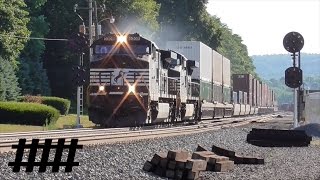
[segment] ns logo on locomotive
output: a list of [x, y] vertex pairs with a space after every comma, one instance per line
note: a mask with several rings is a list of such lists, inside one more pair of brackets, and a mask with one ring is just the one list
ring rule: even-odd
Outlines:
[[[165, 122], [173, 122], [189, 120], [197, 122], [204, 118], [224, 117], [228, 117], [242, 114], [234, 110], [237, 103], [241, 109], [240, 99], [234, 100], [230, 84], [224, 86], [223, 82], [219, 83], [215, 81], [213, 70], [218, 69], [222, 77], [222, 67], [214, 66], [213, 50], [201, 42], [191, 41], [185, 41], [167, 42], [168, 50], [160, 50], [155, 43], [135, 33], [136, 34], [107, 34], [94, 42], [91, 47], [93, 50], [93, 60], [90, 64], [90, 83], [88, 87], [88, 110], [90, 122], [91, 121], [104, 127], [118, 127], [137, 126]], [[230, 60], [224, 68], [229, 72], [227, 76], [230, 80]], [[191, 47], [184, 52], [179, 49], [183, 44]], [[258, 107], [255, 103], [256, 112], [253, 109], [252, 113], [258, 113]], [[221, 55], [217, 58], [224, 58]], [[219, 96], [223, 98], [214, 98]], [[247, 110], [249, 115], [250, 110]], [[203, 50], [205, 47], [207, 51]]]

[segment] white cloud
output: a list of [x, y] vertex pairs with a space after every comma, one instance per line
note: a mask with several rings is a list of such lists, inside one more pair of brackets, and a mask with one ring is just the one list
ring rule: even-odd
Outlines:
[[247, 45], [249, 53], [249, 55], [283, 53], [287, 53], [282, 44], [283, 38], [289, 31], [297, 31], [304, 37], [305, 43], [304, 47], [301, 52], [312, 53], [320, 53], [320, 0], [296, 0], [292, 1], [286, 0], [209, 0], [207, 7], [208, 12], [213, 15], [220, 17], [222, 22], [228, 25], [229, 28], [233, 30], [233, 33], [239, 34], [243, 38], [243, 43]]

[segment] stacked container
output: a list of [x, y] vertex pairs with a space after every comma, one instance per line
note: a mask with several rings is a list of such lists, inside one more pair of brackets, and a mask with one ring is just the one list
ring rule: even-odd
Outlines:
[[[173, 50], [182, 54], [188, 59], [197, 61], [200, 65], [200, 68], [195, 68], [193, 72], [191, 77], [196, 80], [200, 80], [200, 98], [201, 100], [205, 100], [209, 102], [213, 102], [213, 89], [212, 87], [213, 69], [209, 67], [213, 67], [212, 54], [212, 49], [208, 46], [198, 41], [170, 41], [165, 45], [167, 45], [167, 49]], [[222, 87], [220, 87], [221, 91], [222, 93]]]
[[247, 93], [248, 92], [243, 92], [243, 104], [248, 104], [247, 100], [248, 100], [247, 96], [248, 98]]
[[238, 101], [237, 92], [234, 92], [233, 90], [232, 99], [233, 103], [238, 104], [239, 102]]
[[223, 101], [226, 102], [230, 103], [231, 85], [231, 71], [230, 66], [231, 68], [230, 60], [224, 57], [223, 58], [222, 71], [223, 93], [223, 97], [224, 95]]
[[253, 78], [252, 81], [252, 106], [257, 106], [257, 97], [256, 99], [257, 95], [257, 79]]
[[260, 108], [261, 104], [261, 82], [259, 81], [257, 81], [257, 106], [259, 106]]
[[[224, 98], [223, 95], [223, 70], [222, 72], [223, 66], [223, 60], [222, 55], [217, 52], [213, 50], [212, 51], [212, 73], [213, 71], [212, 78], [213, 96], [213, 100], [216, 102], [222, 102]], [[206, 67], [209, 68], [210, 66]]]
[[243, 104], [243, 92], [241, 91], [237, 91], [237, 101], [239, 104]]
[[261, 97], [262, 101], [262, 105], [260, 106], [265, 107], [267, 106], [267, 85], [264, 83], [262, 83], [261, 93], [262, 99]]
[[260, 94], [261, 98], [261, 106], [260, 104], [261, 107], [265, 106], [264, 102], [264, 98], [265, 99], [263, 94], [264, 90], [264, 86], [265, 87], [263, 82], [261, 82], [261, 90]]
[[252, 80], [253, 78], [251, 74], [233, 74], [233, 87], [234, 91], [243, 91], [247, 93], [247, 97], [246, 100], [249, 105], [252, 105]]

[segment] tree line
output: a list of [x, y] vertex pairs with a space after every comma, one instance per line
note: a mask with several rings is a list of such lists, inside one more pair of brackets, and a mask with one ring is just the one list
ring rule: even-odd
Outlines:
[[[71, 98], [75, 89], [72, 79], [71, 67], [78, 63], [78, 57], [67, 48], [67, 41], [46, 41], [24, 37], [44, 37], [56, 39], [67, 39], [73, 34], [78, 31], [79, 25], [83, 23], [73, 10], [75, 4], [87, 8], [87, 0], [56, 0], [52, 1], [44, 0], [0, 0], [0, 100], [15, 100], [20, 94], [43, 95], [51, 95], [60, 97]], [[106, 12], [98, 11], [99, 20], [107, 17], [114, 16], [116, 20], [113, 25], [105, 21], [101, 22], [103, 27], [103, 32], [109, 32], [116, 27], [122, 31], [138, 32], [151, 39], [161, 46], [168, 40], [195, 40], [203, 42], [231, 60], [231, 73], [249, 73], [256, 75], [252, 59], [248, 56], [247, 47], [243, 44], [240, 36], [232, 33], [231, 29], [220, 21], [219, 17], [210, 15], [206, 10], [207, 0], [96, 0], [99, 5], [105, 4]], [[86, 9], [77, 11], [84, 18], [84, 23], [88, 26], [88, 13]], [[86, 54], [84, 63], [88, 63], [88, 52]]]

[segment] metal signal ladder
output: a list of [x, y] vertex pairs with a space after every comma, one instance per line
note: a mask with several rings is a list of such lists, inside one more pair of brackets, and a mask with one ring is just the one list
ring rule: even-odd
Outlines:
[[80, 114], [83, 115], [83, 86], [80, 86]]
[[[83, 115], [83, 86], [80, 86], [80, 106], [79, 104], [80, 108], [80, 114]], [[79, 62], [80, 66], [83, 66], [83, 53], [81, 53], [80, 58], [80, 64]]]

